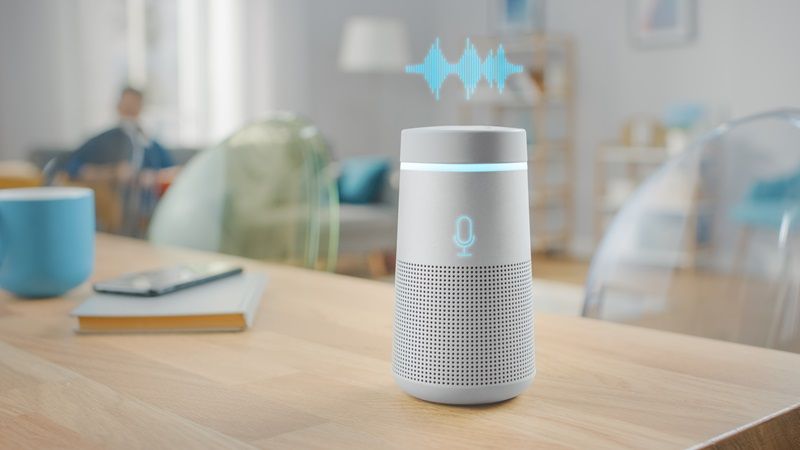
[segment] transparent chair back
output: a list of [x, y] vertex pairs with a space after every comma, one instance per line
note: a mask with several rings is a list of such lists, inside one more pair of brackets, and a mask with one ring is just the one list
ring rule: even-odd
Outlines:
[[640, 187], [613, 220], [591, 264], [583, 313], [591, 317], [760, 346], [800, 352], [800, 110], [780, 110], [749, 117], [720, 126], [665, 164]]
[[150, 229], [149, 238], [154, 242], [225, 253], [313, 268], [334, 270], [338, 245], [338, 190], [329, 168], [330, 156], [322, 137], [316, 128], [307, 121], [289, 113], [278, 113], [264, 120], [247, 125], [218, 145], [202, 152], [191, 160], [178, 176], [157, 207]]

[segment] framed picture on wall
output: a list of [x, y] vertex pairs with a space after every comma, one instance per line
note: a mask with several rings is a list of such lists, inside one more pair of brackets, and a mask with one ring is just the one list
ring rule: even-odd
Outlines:
[[493, 0], [488, 3], [489, 7], [489, 14], [486, 15], [489, 19], [489, 28], [491, 32], [501, 34], [543, 32], [545, 27], [545, 0]]
[[691, 42], [696, 34], [696, 0], [629, 0], [628, 9], [630, 34], [632, 42], [637, 46], [644, 48], [650, 48], [680, 45]]

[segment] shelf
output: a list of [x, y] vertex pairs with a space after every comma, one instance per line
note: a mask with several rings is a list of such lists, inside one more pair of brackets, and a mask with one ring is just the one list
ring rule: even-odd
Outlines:
[[564, 149], [568, 146], [560, 146], [553, 148], [551, 148], [547, 151], [541, 151], [530, 156], [529, 157], [528, 162], [530, 166], [529, 170], [533, 171], [535, 166], [539, 164], [545, 165], [546, 169], [544, 170], [549, 170], [551, 166], [566, 166], [570, 164], [570, 154]]
[[530, 187], [529, 191], [533, 194], [537, 195], [556, 196], [564, 195], [570, 192], [570, 184], [566, 181], [558, 181], [560, 182], [545, 183], [534, 185]]
[[564, 150], [565, 148], [570, 146], [570, 142], [566, 139], [554, 139], [550, 140], [538, 140], [536, 143], [528, 144], [528, 153], [534, 157], [530, 160], [546, 152], [550, 149], [557, 149]]
[[[540, 52], [545, 50], [550, 51], [561, 51], [566, 53], [571, 50], [572, 44], [572, 40], [569, 36], [565, 35], [546, 33], [530, 33], [520, 35], [504, 36], [502, 42], [504, 49], [507, 53], [522, 53], [536, 51]], [[477, 38], [476, 42], [480, 41], [483, 42], [486, 38]], [[496, 38], [491, 41], [496, 41]]]
[[661, 164], [668, 160], [670, 156], [667, 152], [666, 148], [660, 147], [634, 146], [634, 147], [615, 145], [605, 145], [601, 147], [600, 159], [602, 163], [616, 163]]
[[[688, 217], [697, 217], [710, 214], [712, 212], [707, 212], [701, 207], [705, 202], [701, 200], [693, 202], [691, 206], [686, 208], [680, 208], [673, 206], [660, 207], [656, 206], [651, 206], [646, 209], [646, 213], [650, 215], [667, 215], [677, 217], [685, 216]], [[626, 201], [621, 204], [609, 204], [608, 199], [601, 199], [601, 204], [595, 205], [595, 210], [599, 213], [615, 213], [622, 209], [628, 202]]]
[[549, 204], [545, 203], [538, 204], [532, 204], [528, 207], [532, 211], [539, 211], [543, 210], [552, 211], [559, 209], [564, 209], [566, 205], [562, 203], [553, 203]]
[[551, 232], [533, 230], [531, 238], [531, 246], [533, 250], [552, 249], [555, 247], [564, 248], [568, 243], [570, 234], [565, 231], [549, 231]]
[[536, 99], [488, 99], [474, 98], [459, 105], [463, 108], [475, 108], [480, 107], [484, 108], [507, 109], [521, 109], [525, 110], [543, 107], [564, 107], [567, 100], [560, 96], [553, 96], [543, 95]]
[[595, 210], [600, 214], [615, 214], [625, 205], [610, 205], [603, 202], [603, 204], [597, 205], [595, 206]]
[[[529, 208], [537, 208], [559, 206], [566, 206], [568, 198], [567, 198], [570, 190], [566, 185], [562, 184], [561, 186], [544, 190], [534, 190], [529, 193]], [[555, 204], [554, 205], [553, 200], [557, 200], [560, 202]]]
[[646, 265], [658, 267], [672, 267], [687, 268], [693, 266], [694, 256], [689, 252], [685, 251], [663, 250], [647, 250], [639, 249], [635, 256], [629, 256], [624, 259], [625, 263], [639, 265]]

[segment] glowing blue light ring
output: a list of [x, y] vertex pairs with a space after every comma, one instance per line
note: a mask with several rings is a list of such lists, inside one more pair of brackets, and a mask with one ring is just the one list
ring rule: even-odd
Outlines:
[[450, 163], [427, 163], [401, 162], [401, 170], [439, 172], [493, 172], [516, 171], [527, 170], [528, 166], [526, 162], [503, 163], [470, 163], [466, 164]]

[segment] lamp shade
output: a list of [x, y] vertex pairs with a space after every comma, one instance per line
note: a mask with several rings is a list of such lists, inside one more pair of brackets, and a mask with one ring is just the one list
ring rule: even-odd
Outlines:
[[362, 16], [357, 16], [349, 19], [345, 24], [339, 57], [339, 67], [345, 72], [400, 72], [409, 59], [408, 33], [405, 25], [400, 19]]

